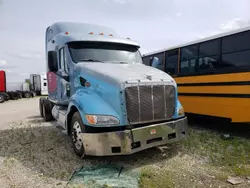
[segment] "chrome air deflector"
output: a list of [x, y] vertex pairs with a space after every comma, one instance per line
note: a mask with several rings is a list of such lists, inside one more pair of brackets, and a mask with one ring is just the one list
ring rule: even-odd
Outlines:
[[163, 82], [147, 82], [127, 83], [125, 84], [124, 93], [125, 101], [126, 105], [127, 117], [130, 124], [137, 124], [149, 122], [153, 122], [167, 120], [172, 119], [174, 115], [176, 102], [176, 90], [173, 82], [167, 82], [161, 81]]

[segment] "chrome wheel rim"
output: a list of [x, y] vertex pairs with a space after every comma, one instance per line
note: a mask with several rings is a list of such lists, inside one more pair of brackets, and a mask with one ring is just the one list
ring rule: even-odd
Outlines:
[[75, 121], [73, 125], [72, 137], [74, 145], [75, 145], [76, 149], [80, 150], [83, 144], [81, 138], [80, 139], [80, 134], [82, 133], [80, 125], [81, 124], [77, 121]]

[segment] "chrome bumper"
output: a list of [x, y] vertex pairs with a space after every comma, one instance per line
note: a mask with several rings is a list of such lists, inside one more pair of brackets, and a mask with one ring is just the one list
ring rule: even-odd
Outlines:
[[129, 130], [112, 132], [102, 133], [82, 133], [80, 136], [82, 140], [85, 149], [86, 155], [97, 156], [125, 155], [131, 154], [139, 151], [158, 146], [179, 141], [187, 136], [187, 117], [174, 121], [142, 127]]

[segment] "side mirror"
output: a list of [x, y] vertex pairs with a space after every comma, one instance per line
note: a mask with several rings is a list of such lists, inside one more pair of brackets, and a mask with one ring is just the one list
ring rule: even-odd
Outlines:
[[159, 59], [156, 57], [154, 57], [152, 61], [152, 67], [158, 68], [159, 64]]
[[57, 54], [55, 51], [49, 51], [48, 54], [48, 64], [50, 71], [55, 72], [59, 71], [58, 70], [58, 67]]

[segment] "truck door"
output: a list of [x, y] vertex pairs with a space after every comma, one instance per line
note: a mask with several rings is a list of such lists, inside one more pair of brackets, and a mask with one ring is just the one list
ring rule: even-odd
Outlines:
[[63, 47], [59, 49], [59, 69], [58, 73], [63, 76], [61, 77], [59, 77], [58, 91], [57, 95], [58, 94], [57, 98], [60, 102], [65, 103], [69, 102], [68, 101], [68, 98], [66, 90], [66, 86], [68, 83], [69, 82], [62, 77], [64, 76], [68, 76], [68, 68], [66, 60], [65, 51], [65, 47]]

